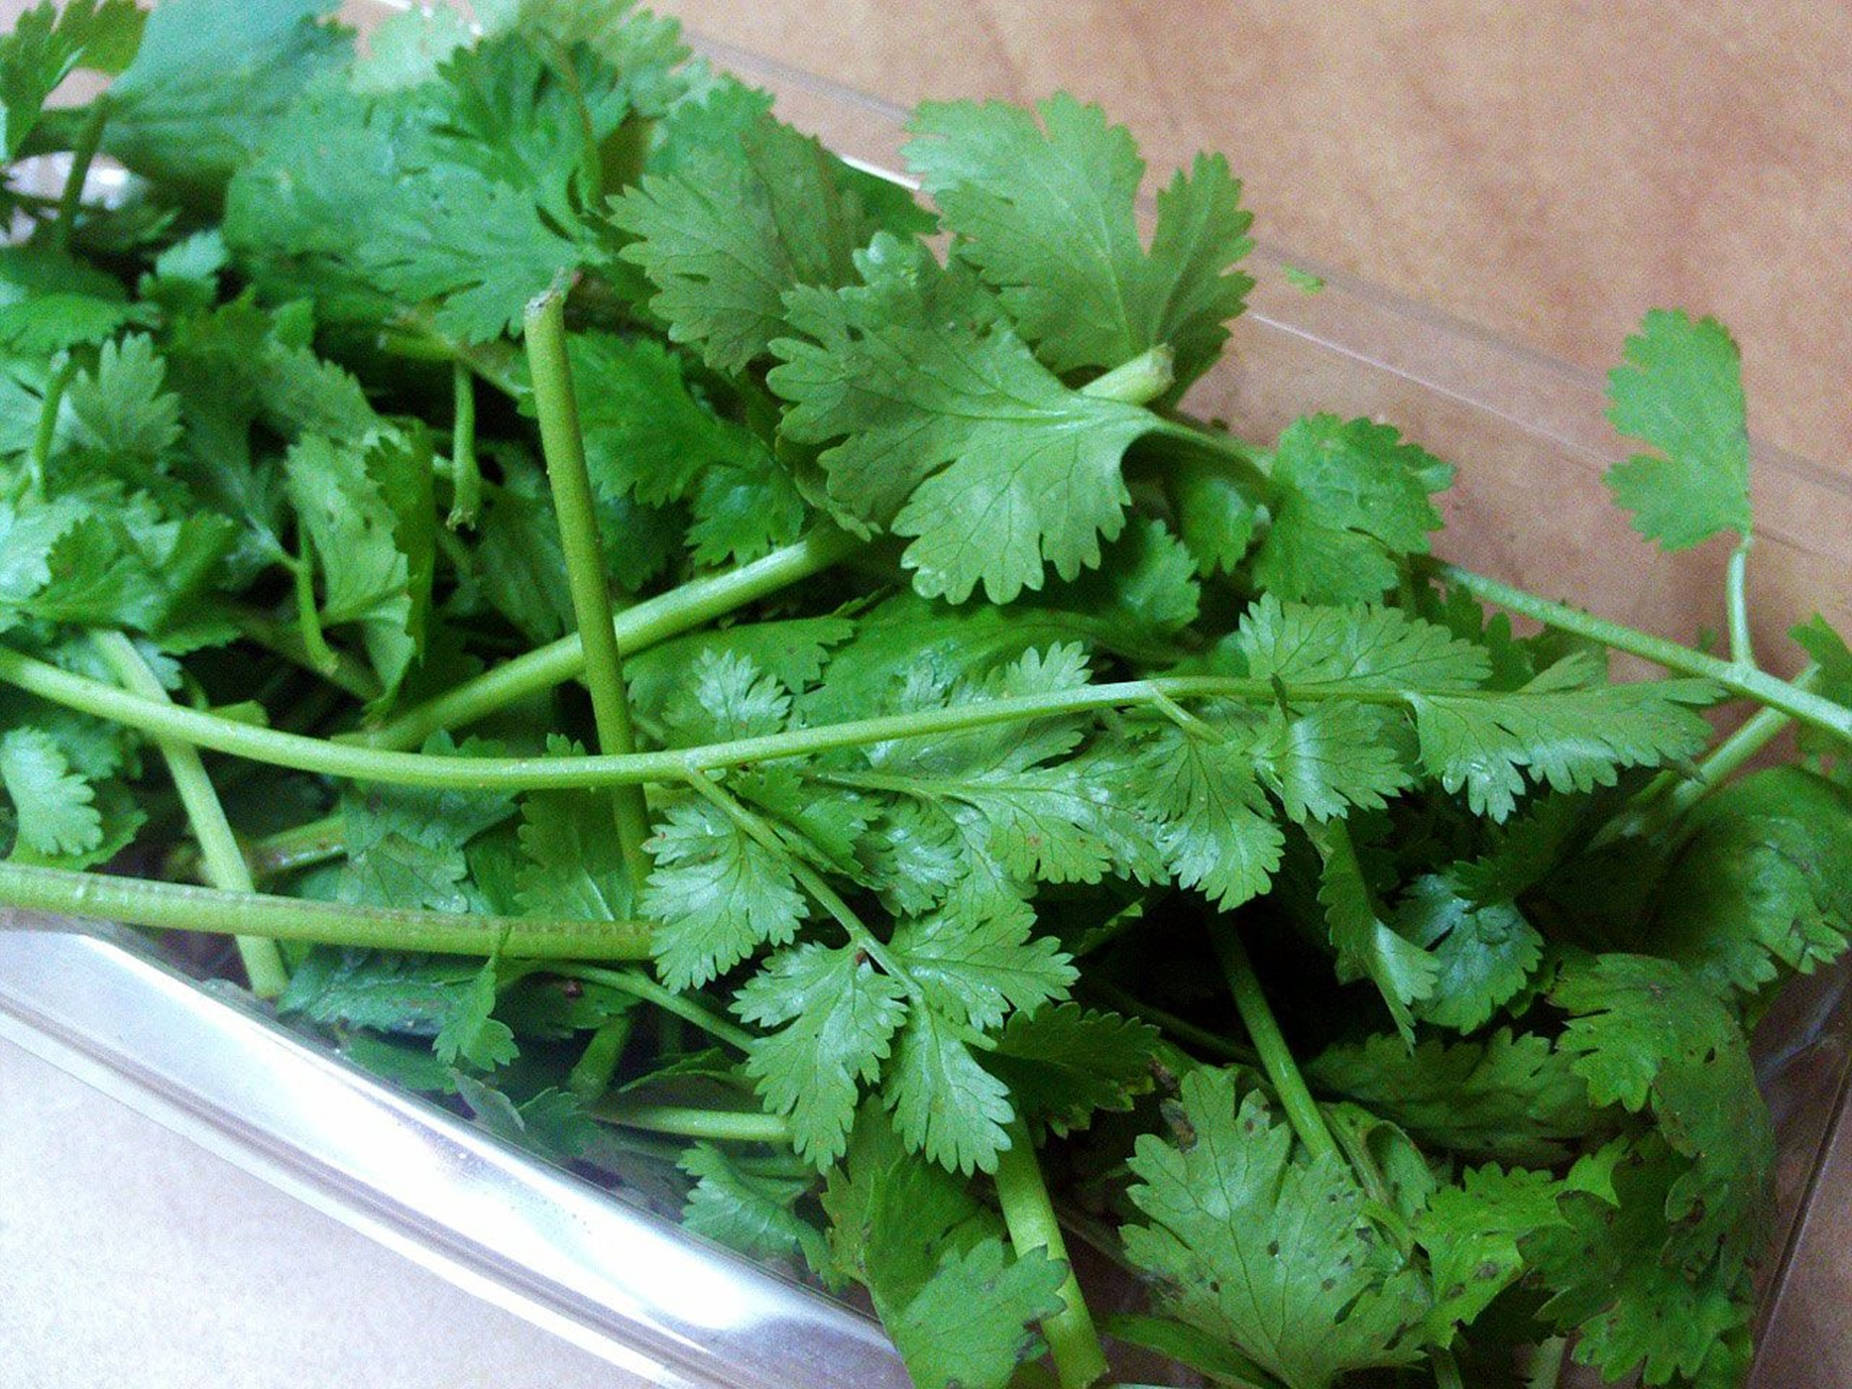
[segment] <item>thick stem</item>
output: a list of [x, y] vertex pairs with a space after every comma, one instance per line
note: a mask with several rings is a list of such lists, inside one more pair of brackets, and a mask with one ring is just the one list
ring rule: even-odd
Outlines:
[[[839, 530], [825, 528], [739, 568], [696, 579], [615, 615], [612, 630], [621, 649], [633, 653], [680, 635], [821, 572], [853, 553], [859, 543]], [[371, 747], [399, 750], [419, 747], [432, 732], [461, 727], [579, 676], [585, 667], [582, 643], [576, 633], [517, 657], [402, 713], [357, 740]]]
[[1730, 557], [1726, 582], [1728, 621], [1731, 660], [1741, 665], [1754, 666], [1755, 662], [1747, 599], [1747, 561], [1753, 543], [1751, 536], [1744, 536]]
[[681, 1106], [642, 1104], [618, 1099], [597, 1106], [591, 1111], [594, 1117], [621, 1127], [693, 1138], [727, 1141], [766, 1143], [790, 1146], [793, 1140], [789, 1123], [781, 1117], [760, 1112], [718, 1110]]
[[[169, 740], [156, 740], [200, 849], [206, 879], [214, 888], [233, 893], [253, 893], [255, 883], [196, 748]], [[167, 693], [131, 641], [120, 632], [93, 633], [93, 645], [122, 684], [149, 699], [166, 701]], [[277, 998], [288, 985], [288, 974], [275, 940], [240, 933], [234, 938], [252, 993], [261, 998]]]
[[603, 985], [625, 992], [687, 1022], [743, 1053], [750, 1052], [757, 1041], [753, 1035], [691, 1000], [670, 990], [639, 970], [612, 970], [589, 965], [567, 965], [554, 970], [559, 976]]
[[451, 449], [453, 500], [446, 524], [452, 529], [475, 526], [482, 501], [482, 480], [476, 446], [476, 414], [473, 373], [464, 362], [453, 362], [453, 420]]
[[1168, 345], [1160, 344], [1106, 372], [1080, 389], [1080, 394], [1131, 404], [1144, 404], [1163, 395], [1174, 384], [1174, 354]]
[[621, 1055], [634, 1027], [634, 1019], [628, 1011], [609, 1020], [597, 1029], [569, 1073], [566, 1088], [585, 1105], [593, 1104], [610, 1089]]
[[[575, 620], [584, 651], [586, 681], [590, 691], [600, 752], [626, 756], [635, 750], [628, 692], [624, 681], [595, 509], [573, 387], [565, 330], [563, 293], [554, 289], [533, 302], [526, 312], [524, 329], [536, 414], [559, 526]], [[647, 805], [641, 785], [615, 786], [611, 792], [619, 846], [634, 890], [639, 892], [651, 868], [643, 845], [649, 834]]]
[[1069, 1265], [1067, 1275], [1058, 1291], [1064, 1305], [1061, 1311], [1041, 1322], [1062, 1389], [1083, 1389], [1105, 1375], [1108, 1368], [1093, 1317], [1079, 1287], [1026, 1123], [1018, 1116], [1009, 1126], [1010, 1146], [999, 1154], [995, 1182], [1002, 1213], [1016, 1254], [1021, 1258], [1040, 1248], [1049, 1258]]
[[467, 915], [369, 907], [256, 893], [227, 892], [205, 887], [0, 862], [0, 906], [167, 930], [200, 931], [345, 946], [481, 956], [500, 952], [504, 958], [630, 961], [648, 959], [650, 926], [640, 921], [566, 921]]
[[99, 146], [108, 115], [107, 93], [91, 102], [83, 123], [79, 129], [70, 154], [70, 164], [59, 200], [57, 213], [50, 229], [50, 241], [59, 250], [67, 249], [80, 206], [89, 171]]
[[1286, 1043], [1260, 985], [1243, 942], [1233, 924], [1221, 917], [1210, 925], [1211, 940], [1229, 983], [1237, 1010], [1255, 1046], [1262, 1066], [1297, 1137], [1314, 1158], [1328, 1156], [1343, 1164], [1345, 1157], [1309, 1090], [1301, 1072]]
[[1665, 639], [1595, 617], [1571, 607], [1540, 598], [1506, 584], [1450, 564], [1432, 562], [1429, 571], [1445, 582], [1458, 586], [1480, 599], [1549, 626], [1636, 656], [1671, 671], [1711, 680], [1734, 694], [1758, 702], [1838, 737], [1852, 739], [1852, 709], [1811, 693], [1754, 667], [1720, 659]]

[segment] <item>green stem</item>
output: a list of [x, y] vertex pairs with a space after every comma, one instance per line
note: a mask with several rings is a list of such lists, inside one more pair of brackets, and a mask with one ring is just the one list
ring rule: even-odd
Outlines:
[[[225, 611], [246, 638], [334, 685], [346, 693], [364, 701], [374, 700], [381, 692], [377, 677], [366, 665], [350, 654], [330, 647], [324, 639], [316, 650], [303, 626], [300, 589], [307, 573], [306, 565], [296, 571], [298, 594], [298, 622], [293, 624], [276, 620], [265, 614], [241, 605], [228, 605]], [[318, 618], [313, 625], [317, 637], [321, 631]], [[312, 612], [312, 587], [309, 597]]]
[[788, 1146], [793, 1142], [790, 1125], [784, 1118], [760, 1112], [716, 1110], [682, 1106], [643, 1104], [617, 1099], [596, 1106], [591, 1111], [594, 1117], [621, 1127], [702, 1139], [775, 1144]]
[[298, 554], [291, 565], [294, 581], [293, 586], [297, 618], [296, 628], [300, 647], [312, 670], [325, 678], [331, 678], [340, 668], [339, 658], [326, 639], [314, 589], [314, 548], [308, 532], [305, 527], [298, 536]]
[[1568, 606], [1543, 599], [1493, 579], [1441, 562], [1428, 562], [1429, 571], [1444, 582], [1458, 586], [1485, 602], [1493, 603], [1555, 629], [1582, 636], [1673, 671], [1713, 681], [1734, 694], [1762, 704], [1841, 738], [1852, 738], [1852, 709], [1811, 693], [1755, 667], [1714, 657], [1666, 639], [1601, 619]]
[[451, 448], [453, 498], [447, 522], [451, 529], [476, 526], [482, 499], [482, 479], [476, 447], [476, 412], [473, 373], [467, 364], [459, 360], [453, 363], [453, 422]]
[[483, 956], [500, 952], [506, 959], [639, 960], [648, 958], [650, 926], [645, 922], [578, 921], [511, 918], [378, 908], [257, 893], [229, 892], [197, 886], [0, 862], [0, 906], [161, 929], [243, 935], [344, 946]]
[[1309, 1090], [1301, 1072], [1286, 1043], [1260, 985], [1242, 939], [1230, 921], [1220, 917], [1210, 924], [1211, 941], [1228, 981], [1237, 1010], [1255, 1046], [1262, 1067], [1271, 1082], [1291, 1126], [1312, 1157], [1328, 1156], [1343, 1164], [1345, 1157]]
[[1061, 1311], [1041, 1322], [1062, 1389], [1084, 1389], [1104, 1376], [1108, 1368], [1093, 1317], [1080, 1289], [1026, 1123], [1018, 1115], [1009, 1126], [1010, 1146], [999, 1154], [995, 1182], [1000, 1207], [1018, 1258], [1042, 1248], [1050, 1259], [1067, 1264], [1068, 1272], [1058, 1291], [1064, 1305]]
[[55, 368], [48, 380], [42, 400], [32, 443], [27, 459], [28, 486], [32, 496], [41, 496], [44, 490], [46, 473], [54, 443], [58, 419], [64, 394], [77, 369], [75, 361], [68, 358]]
[[596, 1029], [568, 1076], [566, 1089], [587, 1105], [593, 1104], [610, 1089], [621, 1055], [634, 1027], [634, 1018], [626, 1011], [611, 1019]]
[[99, 147], [109, 108], [105, 93], [91, 102], [70, 153], [70, 164], [60, 196], [56, 217], [50, 228], [50, 240], [54, 248], [62, 251], [68, 247], [90, 168]]
[[[243, 856], [255, 881], [262, 881], [342, 857], [346, 851], [343, 815], [337, 813], [246, 843]], [[195, 876], [200, 866], [197, 851], [183, 844], [166, 856], [162, 866], [163, 876], [183, 879]]]
[[[564, 324], [564, 294], [556, 288], [532, 302], [526, 312], [524, 330], [536, 414], [558, 522], [576, 624], [585, 655], [585, 676], [590, 692], [600, 752], [625, 756], [635, 751], [628, 692], [624, 680], [598, 526], [574, 392]], [[651, 869], [644, 845], [649, 833], [647, 804], [641, 784], [615, 786], [611, 792], [619, 847], [634, 890], [639, 892]]]
[[[230, 893], [253, 893], [256, 885], [196, 748], [169, 740], [156, 740], [200, 848], [206, 878], [213, 887]], [[120, 632], [93, 632], [93, 645], [124, 687], [149, 699], [167, 701], [167, 693], [131, 641]], [[288, 973], [274, 940], [240, 933], [235, 938], [252, 993], [261, 998], [277, 998], [288, 985]]]
[[[691, 581], [615, 615], [612, 628], [620, 649], [634, 653], [700, 627], [711, 621], [826, 570], [855, 551], [859, 542], [834, 528], [823, 528], [752, 563]], [[514, 659], [402, 713], [359, 739], [367, 746], [394, 750], [419, 747], [431, 733], [470, 724], [506, 707], [577, 677], [585, 668], [581, 638], [575, 633]]]
[[1180, 1041], [1221, 1059], [1251, 1066], [1259, 1065], [1258, 1054], [1241, 1044], [1140, 999], [1121, 987], [1100, 979], [1083, 979], [1082, 987], [1126, 1015], [1147, 1021]]
[[1163, 395], [1175, 383], [1174, 355], [1169, 345], [1159, 344], [1103, 374], [1080, 389], [1082, 395], [1137, 405], [1145, 404]]
[[[1595, 848], [1624, 836], [1648, 836], [1669, 827], [1751, 761], [1794, 722], [1788, 714], [1764, 706], [1699, 760], [1693, 776], [1674, 771], [1662, 773], [1640, 793], [1631, 812], [1616, 817], [1592, 840]], [[1810, 664], [1792, 681], [1797, 689], [1812, 690], [1820, 675], [1820, 667]]]
[[565, 965], [554, 970], [559, 976], [603, 985], [627, 993], [689, 1023], [743, 1053], [750, 1053], [757, 1040], [750, 1032], [733, 1024], [690, 999], [667, 988], [639, 970], [612, 970], [589, 965]]
[[1752, 545], [1752, 537], [1745, 535], [1732, 553], [1728, 564], [1726, 584], [1731, 661], [1744, 666], [1756, 665], [1748, 610], [1746, 585], [1747, 561]]

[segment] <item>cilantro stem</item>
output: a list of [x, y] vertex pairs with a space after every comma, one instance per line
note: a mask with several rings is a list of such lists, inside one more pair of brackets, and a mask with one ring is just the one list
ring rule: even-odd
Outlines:
[[622, 1127], [699, 1139], [776, 1144], [789, 1147], [793, 1141], [789, 1123], [782, 1117], [755, 1111], [718, 1110], [687, 1106], [646, 1104], [617, 1099], [596, 1106], [590, 1111], [595, 1118]]
[[1236, 928], [1224, 917], [1210, 922], [1210, 939], [1226, 976], [1238, 1012], [1256, 1048], [1261, 1065], [1270, 1080], [1288, 1120], [1303, 1145], [1314, 1158], [1329, 1157], [1343, 1165], [1345, 1157], [1310, 1092], [1302, 1074], [1285, 1041], [1255, 973], [1247, 951]]
[[1057, 1291], [1065, 1306], [1041, 1323], [1062, 1389], [1083, 1389], [1105, 1376], [1108, 1367], [1091, 1312], [1081, 1293], [1026, 1122], [1018, 1115], [1009, 1125], [1010, 1145], [999, 1153], [995, 1184], [1003, 1216], [1018, 1258], [1040, 1248], [1049, 1258], [1067, 1265], [1067, 1275]]
[[628, 1011], [608, 1020], [596, 1029], [569, 1073], [566, 1088], [586, 1105], [594, 1103], [610, 1089], [621, 1055], [634, 1027], [634, 1018]]
[[[701, 627], [708, 622], [822, 572], [854, 552], [860, 542], [832, 527], [824, 527], [751, 563], [691, 581], [615, 615], [611, 626], [620, 648], [633, 653]], [[387, 749], [419, 747], [432, 732], [464, 726], [578, 676], [584, 667], [583, 645], [577, 633], [522, 655], [407, 710], [358, 739], [366, 746]]]
[[330, 678], [339, 667], [338, 657], [326, 639], [314, 590], [313, 544], [305, 526], [298, 536], [299, 552], [291, 564], [300, 648], [314, 672]]
[[1252, 1066], [1258, 1064], [1259, 1058], [1255, 1052], [1230, 1039], [1140, 999], [1121, 987], [1101, 979], [1083, 979], [1081, 987], [1126, 1014], [1149, 1022], [1178, 1039], [1204, 1052], [1222, 1059]]
[[48, 380], [42, 400], [32, 444], [27, 457], [28, 488], [31, 495], [37, 497], [43, 495], [46, 471], [55, 439], [57, 423], [65, 392], [77, 369], [75, 361], [68, 357], [57, 365]]
[[1167, 344], [1159, 344], [1111, 369], [1079, 389], [1081, 395], [1142, 406], [1163, 395], [1174, 384], [1174, 354]]
[[1433, 576], [1464, 589], [1482, 601], [1492, 603], [1555, 629], [1582, 636], [1673, 671], [1710, 680], [1741, 697], [1750, 699], [1838, 737], [1852, 739], [1852, 710], [1747, 664], [1711, 656], [1673, 641], [1592, 616], [1573, 607], [1543, 599], [1489, 577], [1443, 562], [1426, 562]]
[[[173, 740], [156, 740], [200, 849], [205, 875], [214, 888], [233, 893], [254, 893], [255, 883], [196, 748]], [[123, 686], [150, 699], [167, 701], [167, 692], [132, 642], [121, 632], [93, 632], [91, 642]], [[288, 972], [274, 940], [240, 933], [234, 938], [252, 991], [259, 999], [279, 996], [288, 985]]]
[[1730, 556], [1726, 578], [1728, 621], [1731, 659], [1740, 665], [1755, 666], [1755, 661], [1746, 592], [1747, 561], [1753, 543], [1752, 536], [1745, 535]]
[[[247, 843], [243, 846], [244, 857], [255, 880], [261, 881], [338, 858], [345, 854], [344, 817], [338, 812]], [[172, 878], [186, 878], [196, 874], [200, 867], [197, 852], [189, 846], [181, 845], [166, 856], [162, 867], [163, 875]]]
[[50, 241], [54, 249], [62, 251], [68, 247], [90, 168], [98, 150], [109, 110], [106, 94], [102, 94], [90, 103], [70, 151], [70, 163], [58, 203], [56, 216], [50, 228]]
[[453, 419], [451, 449], [453, 499], [447, 522], [451, 529], [476, 526], [482, 499], [482, 479], [476, 447], [476, 411], [473, 374], [469, 366], [459, 359], [453, 362]]
[[[622, 672], [622, 657], [613, 626], [613, 614], [572, 379], [564, 322], [564, 294], [556, 287], [530, 304], [525, 315], [524, 334], [542, 447], [558, 520], [569, 586], [601, 753], [627, 755], [635, 751], [629, 696]], [[618, 785], [610, 790], [620, 849], [634, 890], [639, 892], [651, 869], [644, 843], [649, 834], [648, 811], [642, 785]]]
[[[328, 647], [325, 641], [321, 644], [333, 663], [327, 664], [312, 650], [300, 625], [278, 621], [265, 614], [241, 605], [227, 605], [227, 614], [246, 638], [335, 685], [348, 694], [365, 701], [377, 698], [381, 692], [377, 678], [371, 670], [349, 653]], [[304, 580], [298, 572], [296, 579], [298, 590]]]
[[573, 964], [557, 967], [552, 971], [560, 976], [603, 985], [627, 993], [689, 1023], [743, 1053], [750, 1053], [756, 1042], [754, 1035], [687, 998], [665, 987], [640, 970], [615, 970], [588, 965]]
[[343, 946], [482, 956], [500, 951], [504, 958], [638, 960], [649, 957], [649, 926], [641, 922], [545, 920], [379, 908], [258, 893], [232, 892], [190, 885], [0, 862], [0, 905], [167, 930], [238, 934]]

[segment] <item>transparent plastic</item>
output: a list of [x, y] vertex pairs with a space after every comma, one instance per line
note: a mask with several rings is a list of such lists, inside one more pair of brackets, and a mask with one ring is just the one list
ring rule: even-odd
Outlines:
[[[0, 913], [0, 1032], [478, 1292], [664, 1384], [874, 1386], [906, 1382], [877, 1329], [858, 1314], [707, 1245], [354, 1070], [314, 1044], [284, 1033], [224, 984], [196, 984], [114, 937], [79, 939], [54, 923]], [[1442, 553], [1500, 578], [1684, 640], [1720, 625], [1724, 552], [1715, 546], [1669, 560], [1638, 539], [1608, 502], [1599, 474], [1622, 450], [1603, 420], [1602, 380], [1335, 273], [1315, 295], [1290, 287], [1279, 270], [1296, 259], [1263, 246], [1249, 265], [1260, 281], [1223, 364], [1192, 392], [1192, 407], [1258, 439], [1309, 408], [1381, 417], [1459, 466]], [[1839, 968], [1793, 982], [1756, 1035], [1759, 1075], [1778, 1123], [1779, 1252], [1768, 1264], [1754, 1389], [1852, 1384], [1852, 1124], [1841, 1123], [1852, 1060], [1852, 970]], [[1815, 463], [1758, 447], [1755, 488], [1760, 532], [1751, 579], [1761, 650], [1778, 651], [1785, 628], [1817, 605], [1837, 624], [1852, 616], [1852, 481]], [[776, 60], [694, 37], [713, 62], [777, 93], [781, 114], [849, 157], [877, 169], [897, 169], [903, 111]], [[348, 5], [361, 24], [395, 5]], [[318, 1104], [279, 1105], [278, 1096], [320, 1096]]]

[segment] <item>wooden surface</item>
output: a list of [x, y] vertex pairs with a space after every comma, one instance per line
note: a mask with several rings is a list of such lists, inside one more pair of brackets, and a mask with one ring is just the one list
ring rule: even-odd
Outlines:
[[1852, 475], [1852, 80], [1852, 6], [1791, 0], [1747, 6], [1727, 0], [1603, 0], [1525, 5], [1486, 0], [1406, 0], [1334, 5], [1305, 0], [826, 0], [657, 0], [693, 28], [902, 103], [958, 96], [1038, 97], [1061, 87], [1098, 102], [1135, 132], [1154, 169], [1168, 169], [1203, 147], [1225, 151], [1246, 182], [1260, 237], [1575, 363], [1605, 369], [1645, 307], [1677, 305], [1723, 317], [1744, 345], [1757, 436]]

